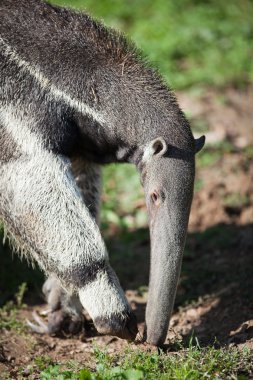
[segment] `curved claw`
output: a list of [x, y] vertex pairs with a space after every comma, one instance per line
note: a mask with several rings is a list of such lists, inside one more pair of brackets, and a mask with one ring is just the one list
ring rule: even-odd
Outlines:
[[33, 318], [36, 323], [32, 323], [31, 321], [27, 320], [25, 321], [31, 330], [39, 334], [43, 334], [54, 335], [61, 332], [64, 332], [72, 334], [76, 334], [82, 330], [84, 320], [82, 316], [71, 316], [65, 313], [64, 311], [60, 310], [53, 312], [50, 309], [49, 312], [43, 312], [43, 314], [48, 316], [46, 324], [35, 311], [32, 314]]
[[145, 339], [143, 335], [138, 331], [138, 332], [135, 339], [135, 343], [139, 344], [137, 343], [143, 343]]
[[46, 316], [53, 311], [49, 308], [50, 309], [46, 309], [39, 312], [40, 315], [42, 316]]
[[48, 327], [42, 320], [35, 311], [32, 314], [33, 318], [37, 324], [32, 323], [32, 322], [27, 319], [26, 320], [27, 325], [35, 332], [41, 334], [49, 334], [49, 329]]

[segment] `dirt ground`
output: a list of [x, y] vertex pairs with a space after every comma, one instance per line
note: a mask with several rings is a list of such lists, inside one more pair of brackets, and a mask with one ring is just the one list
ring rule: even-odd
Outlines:
[[[222, 149], [219, 155], [213, 147], [209, 148], [208, 164], [202, 162], [200, 152], [197, 168], [197, 189], [193, 203], [189, 226], [189, 231], [180, 281], [174, 310], [166, 342], [168, 349], [172, 349], [171, 343], [178, 341], [185, 341], [194, 333], [202, 346], [210, 344], [225, 345], [234, 344], [253, 348], [253, 149], [253, 87], [246, 90], [230, 89], [220, 93], [210, 90], [199, 93], [178, 93], [179, 102], [197, 127], [200, 135], [203, 129], [207, 129], [207, 142], [219, 144], [229, 141], [229, 149]], [[17, 378], [21, 367], [23, 376], [29, 373], [29, 367], [35, 357], [48, 355], [54, 362], [61, 363], [73, 359], [85, 366], [92, 366], [91, 353], [95, 341], [98, 346], [107, 347], [109, 352], [116, 352], [127, 345], [125, 341], [107, 336], [96, 336], [91, 321], [86, 321], [87, 331], [75, 337], [62, 336], [58, 337], [42, 336], [25, 332], [18, 334], [13, 330], [2, 330], [0, 338], [0, 374], [7, 370], [12, 378]], [[138, 287], [147, 283], [149, 243], [147, 229], [135, 239], [133, 234], [134, 244], [126, 242], [135, 252], [135, 269], [122, 286], [128, 286], [127, 295], [137, 316], [140, 329], [143, 330], [146, 299], [147, 294]], [[18, 313], [20, 319], [32, 319], [31, 313], [34, 308], [39, 311], [46, 307], [39, 300]], [[110, 249], [120, 249], [120, 240], [115, 235], [111, 237]], [[113, 265], [117, 272], [117, 259]], [[144, 344], [142, 349], [149, 349]], [[133, 349], [140, 346], [132, 345]]]

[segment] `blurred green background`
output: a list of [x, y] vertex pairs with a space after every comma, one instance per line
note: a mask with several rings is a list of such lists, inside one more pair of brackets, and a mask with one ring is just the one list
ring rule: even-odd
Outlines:
[[159, 69], [173, 89], [183, 89], [190, 86], [205, 85], [224, 86], [231, 84], [241, 86], [248, 82], [253, 80], [253, 0], [180, 0], [176, 1], [170, 0], [128, 0], [124, 1], [116, 0], [101, 0], [97, 1], [91, 0], [52, 0], [55, 4], [69, 6], [85, 10], [96, 18], [104, 21], [106, 25], [114, 27], [127, 34], [144, 52]]

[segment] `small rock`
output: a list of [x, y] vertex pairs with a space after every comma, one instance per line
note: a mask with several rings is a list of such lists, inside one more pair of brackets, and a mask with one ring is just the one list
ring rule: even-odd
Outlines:
[[29, 365], [22, 371], [22, 375], [26, 377], [28, 377], [30, 375], [32, 367], [33, 366]]
[[198, 317], [198, 310], [194, 308], [190, 308], [192, 309], [188, 309], [186, 312], [186, 316], [190, 319], [189, 321], [190, 323], [191, 319], [196, 319], [194, 318]]

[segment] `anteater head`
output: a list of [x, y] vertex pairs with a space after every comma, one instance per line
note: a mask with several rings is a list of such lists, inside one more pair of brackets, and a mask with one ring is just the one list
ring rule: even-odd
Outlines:
[[169, 144], [164, 137], [160, 137], [156, 138], [146, 144], [144, 148], [141, 165], [141, 175], [143, 186], [145, 191], [146, 201], [149, 217], [151, 244], [151, 258], [148, 302], [146, 312], [146, 338], [148, 342], [155, 345], [159, 345], [163, 343], [165, 339], [173, 306], [181, 265], [193, 192], [195, 165], [195, 153], [199, 151], [204, 145], [205, 138], [203, 136], [190, 145], [188, 149], [181, 149]]

